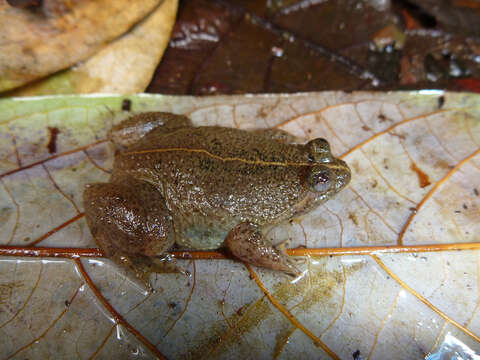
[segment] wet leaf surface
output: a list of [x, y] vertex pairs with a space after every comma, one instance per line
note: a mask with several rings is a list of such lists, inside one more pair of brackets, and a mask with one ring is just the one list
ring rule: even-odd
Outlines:
[[[284, 1], [191, 0], [182, 1], [170, 44], [148, 89], [149, 92], [175, 94], [228, 94], [274, 92], [297, 92], [341, 89], [346, 90], [417, 88], [436, 88], [477, 91], [480, 74], [480, 21], [479, 7], [475, 1], [414, 1], [334, 0], [322, 1], [302, 0]], [[467, 83], [461, 79], [470, 79]]]
[[[414, 359], [436, 351], [452, 336], [476, 351], [480, 351], [479, 283], [480, 271], [478, 234], [480, 230], [480, 107], [477, 95], [428, 92], [352, 93], [331, 92], [289, 95], [214, 97], [179, 97], [138, 95], [127, 98], [103, 96], [4, 99], [0, 101], [0, 285], [0, 346], [4, 358], [108, 358], [326, 358]], [[294, 281], [279, 274], [227, 260], [221, 253], [205, 252], [176, 253], [189, 275], [159, 274], [153, 278], [155, 292], [150, 293], [103, 258], [96, 248], [84, 220], [81, 199], [84, 183], [108, 180], [113, 158], [113, 146], [105, 140], [106, 130], [129, 115], [129, 107], [133, 112], [157, 110], [188, 114], [197, 125], [214, 124], [244, 128], [277, 127], [306, 138], [327, 137], [335, 153], [346, 160], [354, 173], [349, 187], [315, 211], [275, 229], [268, 235], [276, 241], [292, 238], [290, 254], [306, 256], [302, 276]]]

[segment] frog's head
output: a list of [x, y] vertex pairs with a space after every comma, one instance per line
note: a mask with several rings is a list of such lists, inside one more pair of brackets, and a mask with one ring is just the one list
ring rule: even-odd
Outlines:
[[314, 193], [317, 201], [325, 201], [345, 187], [349, 182], [351, 178], [351, 172], [347, 164], [342, 160], [335, 158], [331, 153], [329, 143], [324, 139], [318, 138], [312, 140], [306, 144], [306, 148], [309, 161], [312, 165], [307, 172], [306, 183], [311, 193]]

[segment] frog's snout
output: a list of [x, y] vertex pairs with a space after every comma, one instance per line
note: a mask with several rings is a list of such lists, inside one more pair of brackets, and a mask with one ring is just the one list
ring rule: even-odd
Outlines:
[[345, 187], [350, 182], [351, 178], [351, 171], [346, 162], [342, 160], [338, 159], [337, 160], [338, 164], [339, 162], [339, 166], [336, 172], [336, 177], [337, 179], [335, 183], [336, 185], [336, 191], [338, 191]]

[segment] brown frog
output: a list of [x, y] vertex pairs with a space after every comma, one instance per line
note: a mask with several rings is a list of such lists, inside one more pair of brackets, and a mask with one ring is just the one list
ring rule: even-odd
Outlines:
[[167, 113], [153, 112], [136, 115], [112, 128], [108, 138], [124, 150], [117, 153], [110, 182], [87, 185], [84, 195], [84, 203], [87, 222], [95, 240], [106, 256], [134, 271], [145, 282], [150, 272], [161, 271], [164, 263], [158, 261], [175, 244], [185, 249], [206, 250], [224, 247], [237, 258], [251, 264], [292, 274], [298, 273], [290, 257], [272, 245], [262, 234], [272, 226], [306, 212], [329, 199], [349, 183], [351, 174], [346, 163], [332, 156], [328, 142], [322, 138], [314, 139], [305, 144], [294, 144], [294, 137], [283, 131], [274, 129], [250, 131], [215, 126], [193, 127], [188, 117]]

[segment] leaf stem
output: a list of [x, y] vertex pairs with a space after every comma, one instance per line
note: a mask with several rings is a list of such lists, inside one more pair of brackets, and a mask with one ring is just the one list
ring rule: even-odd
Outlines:
[[[368, 255], [386, 253], [411, 253], [468, 250], [480, 250], [480, 242], [473, 242], [471, 243], [433, 244], [421, 245], [403, 245], [381, 246], [348, 247], [328, 248], [304, 248], [286, 249], [287, 254], [293, 256], [331, 256], [354, 255]], [[105, 257], [99, 248], [74, 248], [40, 247], [4, 246], [0, 246], [0, 256], [35, 257], [47, 257], [70, 258], [72, 259], [84, 257], [88, 258], [93, 257]], [[177, 259], [208, 260], [231, 259], [229, 255], [220, 251], [173, 251], [169, 253]]]

